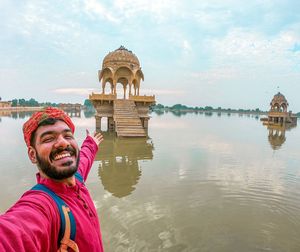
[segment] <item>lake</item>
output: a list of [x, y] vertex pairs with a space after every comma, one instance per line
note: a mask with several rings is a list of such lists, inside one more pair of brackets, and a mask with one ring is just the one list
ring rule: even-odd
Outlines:
[[[208, 113], [204, 114], [189, 113], [176, 115], [169, 112], [162, 114], [151, 113], [148, 139], [117, 139], [113, 134], [104, 132], [105, 139], [98, 153], [87, 183], [97, 208], [106, 252], [139, 251], [200, 252], [246, 252], [263, 251], [296, 252], [300, 251], [300, 155], [299, 150], [300, 128], [297, 127], [279, 135], [270, 132], [260, 121], [258, 116], [249, 115]], [[1, 171], [0, 212], [5, 212], [24, 192], [35, 184], [36, 167], [30, 163], [22, 133], [22, 125], [28, 118], [28, 114], [16, 114], [0, 116], [0, 150]], [[84, 138], [86, 128], [93, 132], [95, 128], [95, 120], [92, 114], [82, 112], [80, 117], [72, 118], [77, 128], [75, 135], [81, 145]]]

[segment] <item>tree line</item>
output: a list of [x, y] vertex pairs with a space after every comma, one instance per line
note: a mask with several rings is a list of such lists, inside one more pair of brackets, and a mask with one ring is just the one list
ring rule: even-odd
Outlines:
[[12, 102], [12, 107], [40, 107], [38, 106], [45, 107], [50, 106], [57, 107], [59, 105], [58, 103], [44, 102], [41, 103], [37, 101], [33, 98], [32, 98], [28, 100], [21, 98], [23, 99], [14, 99], [10, 102]]
[[169, 111], [167, 110], [173, 111], [177, 110], [178, 111], [210, 111], [227, 112], [231, 112], [250, 113], [264, 113], [267, 111], [263, 111], [258, 108], [254, 109], [238, 109], [224, 108], [220, 107], [214, 108], [212, 106], [198, 107], [191, 107], [184, 105], [180, 104], [176, 104], [172, 106], [165, 106], [161, 104], [159, 104], [151, 106], [151, 110], [154, 111]]

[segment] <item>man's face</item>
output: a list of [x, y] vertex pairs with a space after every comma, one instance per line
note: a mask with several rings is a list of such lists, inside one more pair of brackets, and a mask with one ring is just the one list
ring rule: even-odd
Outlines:
[[32, 161], [37, 164], [40, 169], [44, 174], [53, 179], [59, 180], [71, 177], [77, 171], [79, 159], [78, 156], [79, 151], [78, 146], [70, 129], [67, 124], [62, 121], [58, 121], [53, 125], [49, 125], [41, 126], [36, 130], [35, 137], [35, 142], [32, 148], [34, 154], [35, 152], [34, 161], [30, 156], [30, 150], [29, 152], [29, 156]]

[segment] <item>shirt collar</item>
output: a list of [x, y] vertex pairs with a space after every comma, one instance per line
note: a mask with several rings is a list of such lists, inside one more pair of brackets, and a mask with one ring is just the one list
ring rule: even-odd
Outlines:
[[61, 182], [56, 181], [50, 178], [42, 177], [39, 172], [36, 175], [37, 183], [45, 185], [45, 186], [51, 190], [56, 193], [66, 193], [70, 191], [74, 191], [77, 190], [78, 186], [79, 186], [77, 181], [76, 179], [76, 183], [74, 186], [70, 186], [65, 184]]

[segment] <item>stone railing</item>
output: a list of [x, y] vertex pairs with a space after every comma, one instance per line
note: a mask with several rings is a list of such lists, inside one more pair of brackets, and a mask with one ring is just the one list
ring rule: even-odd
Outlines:
[[116, 95], [114, 94], [103, 94], [91, 93], [93, 94], [89, 95], [89, 99], [92, 100], [114, 100], [116, 99]]
[[287, 112], [282, 112], [274, 111], [270, 111], [268, 114], [268, 116], [275, 117], [286, 117], [290, 114]]
[[143, 96], [129, 95], [129, 100], [131, 100], [137, 102], [148, 102], [152, 103], [155, 102], [155, 95], [151, 96], [147, 96], [145, 95]]

